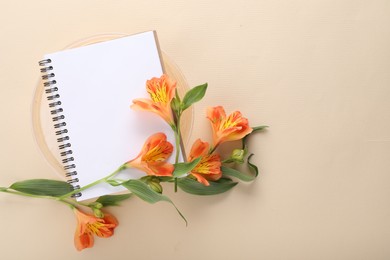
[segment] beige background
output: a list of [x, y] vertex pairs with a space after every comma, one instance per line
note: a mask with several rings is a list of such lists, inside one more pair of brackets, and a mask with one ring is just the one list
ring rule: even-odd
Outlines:
[[31, 102], [39, 76], [37, 61], [46, 53], [56, 51], [78, 39], [101, 33], [112, 32], [134, 33], [154, 29], [158, 32], [161, 46], [181, 69], [191, 86], [209, 82], [207, 97], [196, 106], [195, 125], [191, 140], [210, 137], [209, 126], [204, 113], [207, 106], [224, 105], [228, 112], [239, 109], [248, 117], [252, 125], [268, 124], [270, 130], [252, 137], [251, 149], [255, 154], [254, 161], [260, 165], [261, 177], [253, 184], [241, 184], [226, 195], [205, 198], [167, 191], [189, 220], [188, 228], [169, 204], [149, 205], [136, 199], [128, 201], [120, 208], [113, 208], [121, 223], [114, 237], [107, 239], [97, 239], [95, 248], [78, 253], [73, 247], [74, 215], [68, 208], [50, 201], [26, 199], [0, 193], [1, 230], [0, 254], [3, 259], [144, 259], [390, 259], [390, 159], [390, 2], [385, 0], [291, 1], [193, 1], [54, 1], [2, 1], [0, 5], [0, 116], [2, 121], [0, 132], [1, 187], [26, 178], [57, 178], [37, 148], [31, 128]]

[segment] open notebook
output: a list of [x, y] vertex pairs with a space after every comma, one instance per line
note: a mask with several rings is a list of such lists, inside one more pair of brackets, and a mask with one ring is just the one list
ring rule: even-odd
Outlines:
[[[169, 141], [174, 145], [174, 135], [168, 124], [155, 114], [129, 109], [133, 99], [137, 98], [148, 97], [145, 86], [146, 80], [163, 75], [163, 70], [155, 31], [149, 31], [108, 41], [45, 55], [41, 62], [45, 91], [53, 119], [53, 130], [56, 134], [65, 170], [70, 183], [76, 187], [82, 187], [111, 173], [124, 163], [136, 157], [141, 150], [146, 139], [151, 135], [157, 132], [164, 132], [167, 136]], [[102, 184], [83, 191], [78, 200], [84, 200], [124, 190], [120, 187], [113, 187], [107, 184]], [[127, 170], [117, 176], [121, 179], [138, 178], [146, 174], [137, 170]]]

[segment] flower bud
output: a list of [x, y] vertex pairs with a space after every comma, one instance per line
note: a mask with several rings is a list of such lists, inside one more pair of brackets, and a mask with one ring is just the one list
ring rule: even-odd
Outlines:
[[93, 212], [95, 216], [95, 217], [99, 218], [103, 218], [104, 217], [104, 213], [99, 209], [97, 208], [93, 208]]
[[233, 161], [241, 164], [244, 163], [245, 150], [243, 149], [234, 149], [232, 153], [231, 158]]
[[89, 205], [90, 209], [91, 208], [101, 209], [103, 206], [103, 204], [99, 202], [95, 202], [97, 201], [94, 202], [90, 204]]
[[152, 190], [156, 191], [156, 192], [161, 194], [163, 190], [162, 185], [161, 187], [160, 183], [156, 182], [151, 182], [153, 181], [149, 182], [148, 181], [148, 185]]

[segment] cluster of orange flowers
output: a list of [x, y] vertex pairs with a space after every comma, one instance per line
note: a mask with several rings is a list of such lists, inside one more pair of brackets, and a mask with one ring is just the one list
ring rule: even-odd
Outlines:
[[[236, 111], [227, 116], [222, 106], [211, 107], [207, 111], [207, 117], [210, 121], [213, 133], [213, 140], [212, 145], [198, 138], [194, 143], [187, 158], [188, 163], [200, 157], [201, 158], [197, 164], [188, 174], [193, 176], [197, 181], [207, 186], [209, 185], [209, 181], [216, 181], [222, 176], [221, 167], [221, 156], [215, 151], [219, 145], [225, 142], [239, 140], [251, 133], [253, 129], [249, 125], [247, 119], [243, 117], [239, 111]], [[172, 176], [175, 166], [167, 161], [173, 151], [173, 145], [167, 141], [167, 136], [163, 133], [156, 133], [148, 138], [137, 157], [125, 163], [124, 166], [128, 168], [136, 168], [144, 172], [148, 175], [161, 176]], [[147, 91], [150, 95], [150, 99], [134, 99], [131, 107], [136, 110], [142, 110], [155, 113], [168, 123], [173, 129], [177, 129], [175, 119], [171, 105], [172, 99], [174, 98], [176, 89], [176, 82], [163, 74], [160, 78], [152, 78], [146, 82]], [[91, 215], [86, 214], [75, 208], [78, 223], [75, 235], [75, 246], [79, 250], [93, 246], [93, 235], [100, 237], [108, 237], [112, 236], [118, 222], [112, 215], [106, 214], [101, 218]]]
[[[105, 207], [118, 205], [120, 201], [127, 199], [133, 194], [147, 202], [152, 203], [163, 201], [171, 203], [187, 224], [186, 219], [169, 198], [162, 194], [162, 187], [159, 182], [174, 182], [175, 192], [179, 186], [183, 191], [197, 195], [212, 195], [225, 192], [238, 184], [229, 177], [233, 177], [245, 181], [251, 181], [258, 176], [258, 168], [249, 161], [252, 154], [247, 157], [247, 164], [252, 175], [244, 174], [225, 164], [233, 162], [242, 164], [247, 153], [246, 141], [248, 135], [265, 127], [250, 127], [247, 119], [243, 117], [238, 110], [226, 116], [224, 108], [220, 106], [208, 108], [207, 117], [211, 124], [213, 139], [211, 143], [197, 139], [192, 146], [184, 163], [179, 161], [181, 146], [180, 119], [183, 112], [196, 102], [202, 99], [206, 91], [207, 83], [190, 89], [181, 100], [177, 93], [176, 82], [165, 75], [158, 78], [152, 78], [146, 82], [146, 89], [151, 99], [134, 99], [131, 108], [154, 113], [161, 117], [172, 129], [175, 135], [175, 146], [168, 141], [166, 135], [161, 132], [156, 133], [147, 138], [139, 154], [134, 158], [124, 163], [115, 171], [103, 178], [77, 189], [65, 181], [42, 179], [35, 179], [16, 182], [8, 187], [0, 187], [0, 192], [17, 195], [38, 198], [51, 199], [66, 204], [73, 210], [77, 220], [77, 226], [74, 238], [75, 247], [79, 251], [93, 246], [95, 236], [106, 238], [112, 236], [119, 222], [113, 215], [102, 212]], [[124, 186], [130, 193], [115, 195], [104, 195], [89, 203], [79, 202], [73, 199], [73, 195], [100, 183], [107, 183], [113, 186]], [[223, 142], [242, 140], [242, 148], [234, 150], [230, 158], [222, 160], [217, 149]], [[142, 171], [147, 175], [137, 180], [125, 180], [115, 179], [116, 174], [127, 168], [134, 168]], [[176, 153], [175, 160], [173, 164], [168, 161], [174, 150]], [[85, 208], [93, 213], [86, 213]]]
[[[239, 111], [236, 111], [227, 116], [222, 106], [211, 107], [207, 111], [207, 117], [210, 121], [213, 133], [213, 140], [212, 145], [198, 138], [194, 143], [187, 158], [187, 162], [191, 162], [198, 158], [201, 158], [197, 164], [188, 174], [193, 176], [197, 181], [207, 186], [209, 185], [209, 181], [216, 181], [222, 176], [221, 167], [221, 156], [215, 151], [219, 145], [225, 142], [239, 140], [251, 133], [253, 129], [249, 125], [247, 119], [243, 117]], [[167, 141], [166, 135], [160, 132], [149, 137], [144, 144], [141, 151], [137, 157], [125, 163], [124, 166], [128, 168], [136, 168], [144, 172], [148, 175], [161, 176], [172, 176], [175, 166], [167, 161], [173, 151], [173, 145]], [[176, 124], [171, 103], [175, 95], [176, 87], [176, 82], [163, 74], [160, 78], [152, 78], [146, 82], [147, 91], [150, 95], [150, 99], [134, 99], [131, 107], [136, 110], [142, 110], [152, 112], [158, 115], [164, 120], [175, 130]], [[108, 237], [112, 236], [118, 222], [112, 215], [106, 214], [101, 218], [91, 215], [86, 214], [75, 208], [78, 223], [75, 235], [75, 246], [79, 250], [93, 246], [93, 235], [100, 237]]]
[[[196, 140], [191, 149], [187, 160], [190, 162], [197, 158], [201, 157], [200, 161], [190, 173], [200, 182], [206, 185], [210, 185], [207, 180], [218, 180], [222, 174], [220, 169], [221, 163], [220, 156], [214, 151], [222, 142], [239, 140], [252, 132], [247, 119], [243, 117], [239, 111], [234, 112], [227, 117], [223, 107], [218, 106], [207, 109], [207, 118], [210, 120], [213, 131], [213, 144], [211, 148], [208, 142], [204, 142], [200, 139]], [[166, 74], [159, 78], [153, 78], [147, 81], [147, 90], [150, 95], [151, 99], [137, 99], [133, 101], [132, 109], [149, 111], [157, 114], [167, 122], [171, 126], [175, 125], [172, 109], [170, 105], [175, 94], [176, 82], [170, 79]], [[166, 141], [165, 135], [161, 133], [157, 133], [149, 138], [138, 157], [127, 163], [131, 166], [143, 170], [149, 174], [159, 176], [171, 176], [174, 169], [175, 168], [164, 161], [172, 154], [172, 145]]]

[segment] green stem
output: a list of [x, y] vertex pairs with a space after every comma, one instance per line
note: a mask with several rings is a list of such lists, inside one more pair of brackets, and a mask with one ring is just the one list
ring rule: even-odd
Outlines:
[[177, 192], [178, 188], [177, 189], [178, 183], [177, 177], [175, 177], [174, 180], [174, 192]]
[[50, 196], [37, 195], [25, 193], [17, 191], [12, 190], [8, 188], [1, 187], [0, 190], [0, 192], [2, 192], [17, 195], [28, 197], [36, 198], [40, 198], [51, 199], [56, 200], [58, 198]]
[[127, 167], [123, 164], [116, 170], [112, 173], [105, 177], [89, 184], [82, 187], [78, 189], [73, 190], [73, 191], [66, 194], [58, 198], [62, 199], [67, 198], [73, 195], [85, 190], [94, 186], [98, 184], [106, 182], [111, 178], [121, 171]]
[[50, 196], [42, 195], [38, 195], [25, 193], [18, 191], [12, 190], [8, 188], [4, 187], [0, 187], [0, 192], [8, 193], [10, 194], [28, 197], [37, 198], [49, 199], [58, 201], [67, 204], [68, 206], [75, 207], [80, 205], [84, 206], [88, 206], [86, 204], [79, 202], [75, 201], [71, 201], [65, 200], [68, 198], [73, 195], [96, 185], [100, 183], [106, 182], [115, 175], [127, 167], [123, 164], [115, 171], [109, 175], [92, 183], [91, 183], [73, 191], [59, 197]]
[[[175, 158], [175, 164], [177, 164], [179, 160], [179, 157], [181, 149], [181, 138], [180, 123], [180, 119], [181, 115], [180, 113], [176, 115], [175, 125], [173, 127], [172, 125], [173, 132], [174, 130], [175, 140], [176, 151]], [[177, 192], [177, 179], [175, 176], [174, 181], [174, 191]]]
[[180, 134], [181, 136], [180, 129], [180, 124], [179, 124], [180, 122], [178, 118], [178, 124], [177, 131], [175, 131], [175, 135], [176, 151], [175, 160], [175, 164], [178, 163], [179, 159], [179, 157], [181, 149], [181, 138]]
[[[175, 136], [176, 148], [175, 164], [177, 164], [179, 160], [179, 157], [181, 149], [181, 132], [180, 127], [181, 129], [180, 122], [180, 114], [177, 119], [176, 126]], [[177, 177], [175, 177], [174, 182], [174, 190], [176, 193], [178, 189], [177, 188], [178, 184], [177, 181]]]

